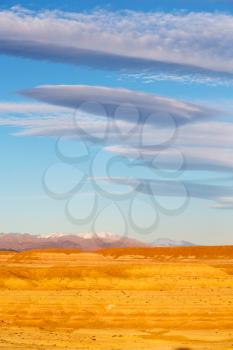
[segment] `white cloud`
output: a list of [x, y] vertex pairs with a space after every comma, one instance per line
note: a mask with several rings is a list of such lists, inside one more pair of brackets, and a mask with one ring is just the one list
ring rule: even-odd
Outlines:
[[[124, 89], [109, 88], [100, 86], [66, 85], [45, 85], [29, 89], [21, 92], [24, 96], [33, 98], [38, 100], [44, 102], [80, 110], [85, 110], [90, 107], [92, 114], [99, 115], [104, 114], [110, 118], [114, 118], [116, 109], [119, 107], [130, 106], [134, 108], [139, 112], [140, 118], [139, 123], [143, 122], [150, 115], [154, 114], [150, 119], [150, 123], [159, 126], [164, 126], [171, 125], [172, 120], [178, 125], [204, 119], [204, 118], [217, 116], [220, 112], [215, 109], [210, 108], [173, 99], [162, 97], [152, 94], [145, 93]], [[128, 113], [124, 115], [119, 115], [119, 118], [128, 122], [132, 116]]]
[[[74, 110], [60, 106], [39, 103], [7, 102], [0, 102], [0, 126], [9, 126], [15, 129], [14, 135], [19, 136], [38, 136], [57, 137], [62, 136], [75, 138], [79, 138], [82, 136], [79, 131], [84, 130], [91, 135], [97, 135], [101, 134], [105, 124], [104, 118], [98, 117], [98, 120], [92, 115], [85, 113], [77, 113], [74, 119]], [[113, 133], [111, 137], [114, 137]], [[76, 120], [77, 117], [78, 123]]]
[[[141, 135], [141, 129], [136, 129], [130, 137], [123, 137], [116, 128], [110, 129], [104, 150], [113, 153], [136, 159], [134, 166], [140, 164], [150, 170], [152, 165], [166, 171], [166, 168], [174, 172], [179, 165], [186, 170], [194, 170], [231, 173], [233, 169], [232, 151], [233, 147], [233, 124], [211, 121], [205, 122], [189, 123], [179, 127], [177, 136], [168, 148], [159, 146], [159, 142], [163, 140], [166, 128], [158, 128], [153, 124], [144, 130], [144, 137], [152, 145], [140, 148], [139, 142]], [[73, 111], [67, 108], [45, 104], [0, 103], [0, 126], [11, 126], [16, 129], [15, 134], [19, 136], [52, 136], [57, 137], [62, 136], [82, 139], [83, 135], [79, 130], [85, 130], [87, 134], [97, 137], [103, 134], [103, 129], [105, 125], [104, 118], [81, 112], [78, 114], [79, 128], [74, 122]], [[229, 179], [227, 186], [221, 186], [189, 182], [160, 180], [154, 180], [152, 171], [152, 181], [138, 178], [132, 179], [115, 179], [118, 184], [128, 184], [136, 187], [137, 191], [155, 196], [180, 197], [186, 196], [211, 200], [217, 202], [211, 206], [218, 209], [232, 209], [233, 188]], [[135, 126], [134, 122], [127, 120], [120, 120], [120, 125], [122, 130]], [[176, 102], [179, 108], [187, 106]], [[188, 108], [189, 113], [194, 109]], [[153, 141], [157, 142], [153, 147]]]
[[[180, 163], [182, 168], [188, 170], [202, 170], [227, 172], [232, 171], [233, 167], [232, 151], [233, 147], [233, 123], [221, 122], [210, 118], [218, 116], [219, 112], [215, 109], [149, 94], [120, 89], [86, 86], [59, 86], [42, 86], [24, 91], [25, 95], [48, 103], [0, 103], [0, 125], [16, 127], [15, 135], [22, 136], [41, 136], [56, 137], [63, 136], [73, 138], [93, 140], [100, 137], [105, 143], [105, 150], [114, 154], [120, 154], [132, 158], [140, 158], [142, 164], [149, 167], [169, 169], [177, 168]], [[55, 104], [49, 106], [49, 102]], [[107, 133], [105, 138], [105, 128]], [[127, 131], [125, 135], [121, 133]], [[171, 114], [172, 118], [168, 118]]]
[[17, 8], [0, 12], [0, 49], [1, 53], [74, 64], [91, 66], [95, 68], [125, 70], [125, 73], [141, 73], [148, 74], [148, 79], [178, 79], [182, 76], [184, 81], [190, 80], [208, 83], [216, 80], [217, 82], [229, 80], [233, 81], [233, 18], [232, 14], [214, 13], [172, 13], [154, 12], [147, 13], [130, 11], [120, 12], [97, 11], [89, 13], [69, 13], [57, 11], [33, 12]]
[[146, 137], [151, 146], [146, 147], [128, 142], [128, 144], [114, 144], [106, 146], [105, 150], [112, 153], [118, 154], [135, 159], [141, 159], [141, 162], [155, 168], [173, 169], [182, 161], [182, 170], [202, 170], [215, 171], [232, 172], [233, 168], [233, 158], [232, 154], [233, 144], [233, 123], [229, 123], [217, 121], [209, 121], [207, 122], [201, 122], [185, 125], [179, 128], [176, 138], [172, 140], [171, 144], [161, 148], [157, 147], [155, 141], [159, 144], [161, 140], [161, 146], [164, 136], [164, 130], [159, 131], [152, 128], [147, 132]]
[[[150, 167], [165, 169], [176, 169], [182, 161], [182, 169], [189, 170], [205, 170], [214, 171], [231, 172], [233, 168], [233, 159], [232, 155], [233, 143], [233, 124], [214, 121], [187, 124], [179, 128], [177, 136], [170, 140], [170, 129], [168, 133], [166, 128], [157, 128], [156, 125], [148, 125], [148, 128], [134, 130], [136, 124], [121, 120], [117, 122], [117, 128], [113, 127], [108, 130], [107, 138], [105, 140], [105, 151], [135, 159], [141, 159], [141, 163]], [[73, 112], [67, 109], [63, 111], [63, 108], [37, 104], [33, 105], [27, 104], [9, 104], [0, 103], [0, 126], [10, 126], [15, 129], [14, 134], [18, 136], [38, 136], [57, 137], [64, 136], [69, 138], [88, 139], [94, 137], [103, 137], [103, 131], [106, 126], [106, 119], [99, 117], [93, 117], [93, 115], [82, 113], [76, 114], [78, 125], [74, 119]], [[121, 131], [133, 129], [133, 131], [128, 137], [122, 136]], [[149, 145], [144, 147], [141, 142], [142, 138], [141, 132]], [[166, 140], [171, 143], [163, 145]], [[86, 136], [81, 133], [84, 129]]]
[[[121, 185], [132, 186], [135, 191], [139, 192], [155, 197], [161, 196], [170, 197], [182, 197], [204, 199], [212, 201], [218, 201], [223, 204], [232, 205], [233, 193], [233, 186], [214, 185], [197, 183], [189, 181], [173, 180], [160, 180], [137, 178], [138, 179], [128, 178], [116, 178], [112, 177], [110, 178], [100, 178], [95, 180], [108, 182], [117, 184]], [[218, 204], [213, 206], [217, 209]]]
[[181, 75], [177, 70], [166, 73], [166, 68], [165, 70], [157, 73], [151, 73], [147, 72], [143, 73], [124, 73], [120, 75], [119, 79], [120, 81], [125, 80], [132, 80], [132, 79], [141, 81], [145, 84], [152, 84], [159, 81], [171, 81], [179, 83], [187, 84], [191, 84], [195, 83], [204, 84], [211, 86], [233, 85], [233, 78], [228, 75], [220, 75], [208, 73], [203, 72], [199, 74], [184, 72]]
[[14, 102], [13, 102], [0, 102], [0, 114], [14, 115], [17, 114], [47, 114], [45, 115], [51, 114], [55, 114], [70, 113], [70, 109], [63, 107], [54, 106], [49, 104], [37, 103]]
[[233, 168], [232, 148], [200, 147], [194, 145], [189, 147], [179, 147], [175, 144], [169, 148], [161, 150], [151, 149], [142, 149], [134, 147], [130, 147], [130, 145], [108, 146], [105, 149], [106, 151], [131, 158], [135, 158], [137, 164], [143, 164], [156, 170], [164, 169], [171, 170], [177, 169], [178, 171], [186, 170], [184, 171], [201, 170], [223, 172], [232, 172]]

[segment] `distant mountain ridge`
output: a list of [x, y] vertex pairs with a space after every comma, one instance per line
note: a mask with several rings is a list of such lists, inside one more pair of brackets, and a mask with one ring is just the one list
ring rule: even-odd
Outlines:
[[153, 246], [164, 246], [168, 247], [177, 246], [194, 246], [196, 245], [188, 241], [182, 240], [178, 241], [172, 240], [168, 238], [158, 238], [153, 244]]
[[162, 247], [181, 246], [193, 246], [194, 244], [184, 241], [176, 241], [165, 238], [158, 238], [152, 245], [132, 238], [122, 236], [109, 232], [100, 232], [97, 234], [90, 233], [85, 233], [75, 234], [53, 233], [46, 235], [34, 235], [26, 233], [0, 233], [0, 250], [12, 250], [21, 251], [33, 249], [40, 249], [57, 248], [70, 249], [91, 250], [95, 250], [103, 248], [116, 248], [153, 247], [158, 246]]

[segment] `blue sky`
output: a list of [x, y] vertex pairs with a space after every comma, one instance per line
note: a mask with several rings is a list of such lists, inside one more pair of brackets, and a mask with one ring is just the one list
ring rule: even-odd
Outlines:
[[20, 4], [21, 6], [36, 10], [47, 9], [57, 9], [65, 11], [84, 11], [91, 10], [94, 8], [101, 8], [113, 10], [126, 9], [130, 9], [138, 11], [152, 11], [156, 10], [171, 11], [177, 10], [196, 11], [232, 11], [232, 0], [207, 0], [203, 1], [199, 0], [191, 0], [187, 1], [183, 0], [172, 0], [174, 1], [166, 0], [161, 1], [159, 0], [147, 0], [143, 1], [143, 3], [139, 0], [123, 1], [125, 0], [113, 1], [105, 1], [93, 0], [85, 1], [85, 3], [81, 1], [72, 1], [52, 0], [48, 3], [43, 0], [38, 0], [36, 3], [28, 0], [16, 2], [14, 0], [10, 0], [5, 4], [0, 5], [3, 8], [8, 8]]
[[74, 1], [50, 1], [49, 5], [42, 1], [7, 2], [7, 6], [0, 6], [0, 71], [2, 83], [0, 87], [1, 205], [1, 232], [29, 232], [33, 233], [107, 231], [128, 235], [143, 240], [152, 241], [159, 237], [188, 240], [204, 244], [232, 244], [233, 177], [232, 142], [233, 118], [232, 79], [233, 75], [232, 26], [232, 1], [204, 1], [154, 1], [126, 1], [111, 2], [101, 1], [78, 2]]

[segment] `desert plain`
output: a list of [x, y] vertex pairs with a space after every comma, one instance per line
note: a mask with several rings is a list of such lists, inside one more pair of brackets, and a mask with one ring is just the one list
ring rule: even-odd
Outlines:
[[106, 249], [95, 252], [84, 252], [76, 250], [51, 249], [20, 252], [0, 251], [0, 349], [13, 350], [17, 349], [38, 350], [84, 350], [89, 349], [100, 350], [233, 350], [233, 246], [217, 247], [149, 248]]

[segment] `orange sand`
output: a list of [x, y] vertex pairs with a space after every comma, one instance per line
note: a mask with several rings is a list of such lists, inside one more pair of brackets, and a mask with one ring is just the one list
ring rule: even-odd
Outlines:
[[98, 350], [228, 350], [233, 349], [233, 247], [197, 247], [175, 248], [133, 249], [108, 249], [93, 253], [85, 253], [69, 250], [44, 250], [19, 253], [9, 252], [0, 252], [0, 349], [75, 350], [93, 349]]

